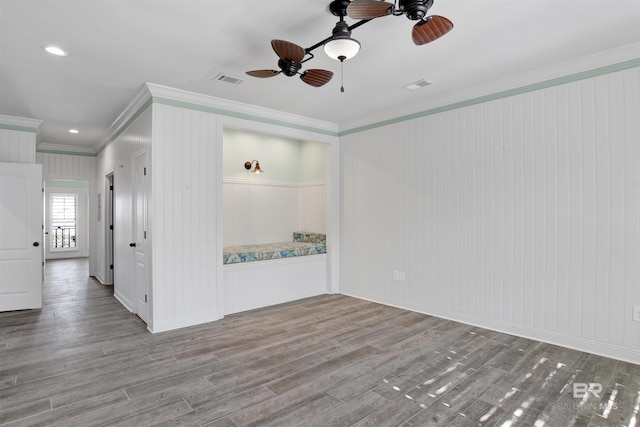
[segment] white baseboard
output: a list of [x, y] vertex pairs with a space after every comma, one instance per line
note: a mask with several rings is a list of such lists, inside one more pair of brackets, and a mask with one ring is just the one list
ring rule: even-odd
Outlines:
[[341, 290], [341, 294], [382, 304], [454, 321], [499, 332], [556, 345], [563, 347], [585, 352], [635, 364], [640, 364], [640, 355], [637, 350], [627, 348], [577, 337], [557, 333], [505, 322], [487, 320], [468, 315], [462, 315], [445, 311], [437, 311], [428, 312], [404, 306], [400, 304], [394, 304], [386, 302], [369, 295], [354, 294]]
[[159, 321], [154, 321], [148, 325], [148, 330], [152, 333], [158, 333], [188, 327], [220, 320], [223, 317], [214, 311], [207, 311], [209, 312], [200, 313]]
[[114, 297], [129, 311], [132, 313], [134, 312], [133, 308], [133, 304], [126, 298], [116, 290], [114, 293]]

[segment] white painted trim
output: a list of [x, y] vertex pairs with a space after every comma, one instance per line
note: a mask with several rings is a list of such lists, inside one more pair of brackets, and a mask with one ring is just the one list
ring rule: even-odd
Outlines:
[[74, 155], [74, 153], [85, 153], [94, 157], [95, 151], [94, 147], [90, 146], [70, 145], [62, 144], [42, 143], [37, 145], [37, 150], [51, 151], [60, 152], [70, 153], [70, 155]]
[[284, 187], [295, 188], [299, 187], [298, 183], [285, 182], [273, 181], [259, 181], [240, 178], [223, 178], [223, 184], [253, 185], [260, 186]]
[[[464, 91], [453, 91], [446, 95], [431, 98], [425, 97], [419, 109], [423, 111], [440, 108], [444, 106], [468, 101], [473, 99], [496, 94], [517, 88], [565, 77], [598, 69], [638, 58], [640, 50], [640, 41], [614, 49], [570, 61], [557, 64], [541, 69], [531, 70], [525, 73], [487, 82], [482, 82], [474, 86], [465, 87]], [[348, 130], [391, 120], [407, 115], [411, 115], [419, 112], [415, 104], [407, 104], [407, 107], [381, 111], [371, 115], [340, 123], [340, 132]]]
[[37, 130], [44, 121], [42, 120], [4, 115], [0, 115], [0, 124], [5, 125], [18, 126], [25, 127], [29, 127], [33, 128]]
[[301, 187], [307, 187], [326, 186], [328, 182], [324, 181], [318, 181], [316, 182], [309, 182], [299, 183], [298, 186]]
[[224, 125], [224, 121], [218, 117], [216, 123], [216, 160], [215, 164], [216, 170], [215, 185], [216, 195], [216, 210], [215, 214], [216, 228], [216, 256], [215, 260], [216, 264], [216, 293], [217, 301], [216, 311], [219, 316], [223, 317], [226, 310], [225, 303], [226, 299], [226, 295], [224, 283], [223, 260], [223, 166]]
[[216, 308], [212, 308], [212, 311], [207, 313], [188, 316], [179, 317], [168, 320], [157, 322], [153, 322], [146, 327], [152, 334], [183, 328], [202, 324], [216, 321], [221, 319], [223, 316], [218, 316]]
[[102, 285], [109, 285], [111, 284], [106, 284], [105, 281], [104, 277], [98, 272], [97, 272], [92, 276]]
[[96, 154], [98, 154], [117, 136], [119, 132], [126, 130], [127, 123], [140, 113], [142, 108], [151, 100], [151, 94], [146, 84], [143, 84], [133, 99], [122, 112], [114, 121], [109, 128], [106, 134], [101, 138], [97, 147], [92, 147], [96, 150]]
[[337, 135], [337, 124], [335, 128], [336, 135], [327, 135], [302, 129], [295, 129], [290, 127], [282, 126], [270, 123], [266, 123], [253, 120], [230, 117], [224, 117], [224, 128], [255, 132], [260, 134], [269, 135], [307, 141], [331, 144], [336, 144], [340, 141]]
[[341, 266], [341, 221], [342, 217], [341, 194], [342, 190], [341, 171], [340, 148], [339, 144], [333, 144], [328, 147], [328, 153], [326, 165], [326, 175], [329, 179], [326, 189], [326, 195], [328, 204], [326, 237], [327, 251], [329, 259], [327, 265], [327, 275], [329, 287], [328, 292], [332, 294], [338, 293], [340, 288]]
[[271, 120], [315, 128], [337, 133], [338, 129], [337, 124], [288, 113], [219, 98], [211, 96], [151, 83], [144, 84], [151, 96], [156, 97], [164, 98], [210, 108], [245, 114]]
[[284, 187], [291, 187], [295, 188], [320, 186], [327, 185], [327, 182], [323, 181], [319, 182], [291, 183], [293, 182], [266, 181], [260, 181], [252, 180], [241, 178], [225, 178], [221, 181], [225, 184], [255, 185], [263, 186]]
[[234, 271], [269, 268], [269, 267], [286, 265], [299, 264], [322, 261], [326, 261], [326, 254], [316, 254], [314, 255], [309, 255], [276, 259], [229, 264], [225, 264], [223, 267], [224, 271]]
[[133, 309], [132, 308], [131, 302], [119, 292], [116, 289], [114, 292], [114, 296], [129, 312], [134, 313]]

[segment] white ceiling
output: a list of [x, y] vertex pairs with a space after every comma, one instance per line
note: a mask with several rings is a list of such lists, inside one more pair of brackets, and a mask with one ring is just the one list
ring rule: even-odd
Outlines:
[[[344, 63], [344, 93], [340, 92], [340, 63], [326, 57], [321, 48], [314, 50], [315, 58], [304, 64], [304, 68], [324, 68], [336, 73], [330, 83], [318, 89], [307, 85], [296, 77], [278, 76], [264, 80], [247, 76], [244, 71], [259, 69], [277, 69], [277, 57], [269, 45], [272, 39], [284, 39], [306, 48], [329, 36], [338, 18], [328, 13], [329, 0], [0, 0], [0, 114], [44, 120], [38, 143], [67, 145], [94, 151], [99, 148], [108, 129], [145, 82], [149, 82], [336, 123], [341, 129], [423, 110], [556, 77], [593, 68], [601, 61], [617, 61], [640, 58], [640, 0], [436, 0], [428, 14], [442, 15], [454, 22], [454, 29], [437, 41], [416, 47], [411, 40], [412, 22], [403, 16], [378, 18], [353, 31], [353, 35], [363, 46], [358, 56]], [[67, 57], [56, 57], [43, 52], [42, 45], [56, 44], [70, 52]], [[401, 87], [422, 78], [436, 82], [413, 93]], [[219, 72], [245, 80], [239, 86], [213, 80]], [[68, 134], [69, 128], [78, 128], [79, 135]]]

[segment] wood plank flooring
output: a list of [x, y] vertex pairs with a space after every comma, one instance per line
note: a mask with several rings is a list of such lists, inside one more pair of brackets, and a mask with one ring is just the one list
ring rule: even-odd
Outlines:
[[[48, 261], [43, 310], [0, 313], [0, 426], [199, 426], [222, 427], [249, 426], [552, 426], [640, 426], [640, 366], [339, 295], [323, 296], [234, 315], [214, 323], [152, 335], [139, 318], [125, 310], [113, 296], [113, 289], [89, 278], [86, 259]], [[589, 391], [579, 388], [583, 384], [593, 383]]]

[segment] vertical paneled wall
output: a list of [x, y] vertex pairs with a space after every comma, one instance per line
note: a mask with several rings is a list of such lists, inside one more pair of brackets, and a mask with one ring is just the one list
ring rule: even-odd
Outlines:
[[135, 292], [134, 253], [129, 246], [130, 242], [135, 241], [133, 227], [133, 203], [134, 181], [133, 158], [134, 154], [150, 146], [151, 140], [151, 113], [148, 109], [143, 112], [108, 145], [101, 151], [96, 160], [96, 191], [100, 198], [100, 215], [95, 214], [97, 231], [96, 242], [96, 275], [100, 281], [108, 283], [108, 271], [110, 267], [106, 262], [109, 258], [106, 252], [109, 247], [107, 240], [110, 236], [109, 225], [106, 220], [108, 216], [106, 210], [109, 205], [106, 199], [109, 194], [107, 175], [113, 174], [113, 219], [114, 223], [113, 236], [113, 276], [114, 292], [117, 298], [129, 309], [134, 311]]
[[36, 163], [43, 165], [43, 179], [68, 179], [89, 180], [95, 179], [96, 169], [96, 158], [93, 156], [86, 156], [46, 153], [36, 153]]
[[[640, 323], [632, 321], [632, 304], [640, 304], [640, 69], [632, 69], [359, 132], [341, 138], [342, 208], [341, 292], [619, 358], [640, 362]], [[393, 269], [407, 273], [405, 282], [393, 281]]]
[[221, 163], [218, 153], [218, 147], [222, 134], [214, 114], [153, 103], [153, 135], [151, 163], [152, 167], [152, 187], [150, 205], [150, 219], [153, 232], [153, 328], [154, 332], [216, 320], [220, 317], [217, 280], [218, 266], [222, 264], [222, 256], [217, 249], [218, 234], [216, 217], [218, 213], [218, 187], [222, 185], [218, 179]]
[[298, 230], [298, 184], [275, 183], [255, 181], [251, 182], [232, 180], [225, 180], [223, 184], [223, 238], [224, 246], [230, 246], [267, 243], [291, 241], [294, 231]]
[[223, 184], [223, 238], [224, 246], [231, 246], [292, 241], [294, 231], [308, 231], [326, 233], [327, 205], [326, 183], [304, 184], [260, 182], [246, 182], [234, 180], [225, 180]]
[[327, 222], [327, 194], [326, 183], [308, 183], [300, 184], [298, 191], [298, 218], [299, 230], [308, 231], [326, 234]]
[[35, 128], [33, 132], [27, 131], [20, 131], [0, 128], [0, 162], [17, 163], [35, 163], [35, 157], [36, 137]]

